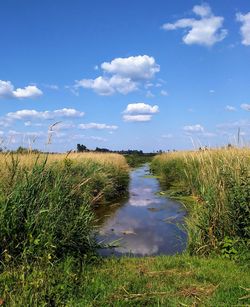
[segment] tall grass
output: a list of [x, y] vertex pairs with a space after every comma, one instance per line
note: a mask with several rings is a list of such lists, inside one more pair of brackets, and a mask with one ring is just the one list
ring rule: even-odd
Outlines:
[[210, 252], [223, 249], [228, 252], [233, 251], [233, 244], [240, 241], [249, 244], [250, 234], [250, 149], [230, 149], [210, 150], [194, 152], [182, 152], [158, 155], [153, 161], [152, 168], [156, 173], [161, 175], [167, 187], [176, 186], [186, 195], [192, 195], [196, 200], [195, 205], [192, 206], [191, 211], [187, 220], [187, 225], [189, 236], [189, 248], [191, 252], [206, 254]]
[[22, 155], [8, 154], [0, 154], [0, 260], [5, 266], [14, 263], [28, 262], [42, 259], [47, 262], [63, 258], [68, 255], [82, 257], [94, 252], [97, 246], [93, 229], [94, 214], [92, 208], [93, 204], [104, 203], [126, 192], [128, 181], [128, 173], [126, 161], [123, 157], [115, 154], [93, 154], [49, 155], [26, 154]]

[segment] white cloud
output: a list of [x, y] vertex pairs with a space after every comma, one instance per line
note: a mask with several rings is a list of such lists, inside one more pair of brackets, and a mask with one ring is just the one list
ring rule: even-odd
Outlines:
[[152, 116], [153, 115], [146, 114], [148, 115], [125, 115], [123, 116], [123, 120], [127, 122], [146, 122], [151, 120]]
[[11, 121], [9, 119], [5, 118], [0, 118], [0, 127], [9, 127], [11, 125]]
[[6, 81], [0, 80], [0, 98], [13, 98], [13, 92], [14, 88], [10, 81]]
[[34, 98], [42, 95], [43, 94], [41, 90], [35, 86], [33, 85], [31, 86], [27, 86], [24, 88], [17, 88], [17, 89], [13, 91], [14, 97], [19, 98]]
[[159, 107], [156, 105], [152, 106], [148, 104], [142, 103], [135, 103], [131, 104], [128, 104], [125, 110], [124, 111], [123, 120], [127, 122], [144, 122], [149, 121], [152, 119], [152, 115], [159, 112]]
[[23, 88], [17, 88], [15, 91], [14, 87], [10, 81], [6, 81], [0, 80], [0, 98], [7, 98], [5, 99], [14, 98], [34, 98], [42, 95], [43, 93], [41, 90], [34, 85], [30, 85]]
[[241, 107], [243, 110], [250, 111], [250, 104], [241, 104]]
[[154, 58], [147, 55], [141, 55], [137, 56], [133, 56], [126, 58], [117, 58], [109, 62], [105, 62], [100, 65], [103, 71], [103, 75], [98, 77], [94, 79], [83, 79], [75, 82], [74, 89], [83, 88], [88, 88], [94, 90], [97, 94], [106, 96], [111, 95], [118, 93], [125, 95], [129, 93], [137, 90], [141, 82], [147, 81], [153, 78], [156, 73], [160, 71], [160, 66], [156, 63]]
[[24, 126], [29, 127], [34, 126], [38, 127], [42, 127], [44, 125], [41, 123], [34, 123], [30, 121], [26, 121], [28, 122], [24, 122]]
[[162, 96], [168, 96], [169, 95], [167, 91], [165, 90], [161, 90], [160, 93]]
[[158, 113], [159, 111], [159, 107], [156, 105], [152, 106], [148, 104], [142, 103], [134, 103], [132, 104], [128, 104], [124, 112], [124, 113], [129, 114], [151, 114]]
[[183, 127], [183, 130], [190, 133], [204, 132], [204, 127], [202, 125], [198, 124], [194, 125], [188, 125]]
[[248, 13], [244, 15], [240, 13], [236, 14], [236, 20], [242, 23], [240, 30], [242, 37], [242, 44], [248, 46], [250, 46], [250, 12], [248, 12]]
[[111, 77], [105, 77], [101, 76], [96, 78], [97, 79], [83, 79], [79, 81], [76, 81], [75, 89], [81, 87], [85, 88], [89, 88], [95, 91], [97, 94], [105, 96], [109, 96], [117, 92], [125, 95], [136, 90], [137, 90], [137, 84], [129, 78], [125, 78], [118, 75], [115, 75]]
[[209, 91], [210, 94], [214, 94], [215, 92], [215, 90], [211, 89]]
[[84, 112], [81, 112], [74, 109], [66, 108], [62, 108], [64, 109], [60, 109], [52, 111], [46, 111], [26, 110], [26, 109], [8, 113], [7, 112], [6, 119], [11, 120], [22, 120], [41, 119], [54, 119], [58, 117], [60, 118], [63, 117], [80, 117], [84, 116]]
[[225, 107], [226, 112], [227, 111], [232, 112], [236, 111], [236, 108], [232, 106], [228, 105]]
[[110, 125], [98, 123], [89, 123], [85, 124], [79, 124], [78, 128], [86, 130], [84, 129], [96, 129], [101, 130], [105, 129], [110, 130], [115, 130], [119, 127], [115, 125]]
[[138, 55], [140, 56], [133, 56], [126, 58], [117, 58], [113, 60], [109, 63], [110, 62], [104, 62], [101, 66], [102, 69], [108, 73], [118, 75], [129, 78], [133, 80], [145, 80], [153, 78], [155, 74], [160, 71], [160, 66], [156, 63], [154, 58], [147, 55], [142, 55], [144, 56]]
[[162, 29], [167, 30], [175, 30], [179, 28], [189, 29], [187, 34], [183, 36], [183, 42], [188, 45], [196, 44], [200, 45], [211, 46], [218, 42], [223, 40], [227, 34], [227, 30], [222, 28], [224, 18], [220, 16], [214, 16], [208, 4], [204, 4], [200, 5], [193, 6], [193, 13], [200, 17], [200, 19], [188, 18], [180, 19], [173, 23], [167, 23], [162, 26]]
[[203, 5], [195, 5], [193, 8], [193, 12], [197, 15], [199, 16], [204, 17], [212, 15], [212, 12], [210, 6], [208, 4], [204, 3]]
[[154, 86], [155, 85], [151, 82], [147, 81], [144, 86], [146, 89], [147, 89]]
[[[62, 108], [64, 109], [60, 109], [52, 111], [51, 110], [52, 115], [55, 115], [55, 117], [80, 117], [84, 116], [84, 112], [79, 111], [75, 109], [69, 108]], [[47, 110], [46, 112], [48, 112]]]
[[160, 83], [156, 83], [155, 87], [161, 87], [164, 86]]

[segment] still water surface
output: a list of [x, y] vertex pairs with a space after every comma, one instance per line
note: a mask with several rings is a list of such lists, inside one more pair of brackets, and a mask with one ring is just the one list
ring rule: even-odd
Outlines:
[[104, 249], [99, 252], [102, 256], [114, 255], [118, 256], [127, 255], [139, 256], [166, 254], [170, 255], [181, 252], [185, 249], [187, 236], [183, 228], [185, 211], [181, 204], [157, 194], [161, 189], [159, 182], [156, 178], [150, 177], [149, 167], [147, 164], [132, 171], [130, 175], [129, 196], [125, 201], [109, 206], [102, 206], [97, 211], [97, 217], [99, 217], [98, 226], [98, 240], [107, 243], [120, 239], [119, 246], [109, 249]]

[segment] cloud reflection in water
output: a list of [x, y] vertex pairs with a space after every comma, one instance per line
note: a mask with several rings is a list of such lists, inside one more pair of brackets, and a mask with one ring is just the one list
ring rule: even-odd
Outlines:
[[[152, 178], [144, 177], [145, 173], [149, 171], [147, 165], [133, 171], [131, 175], [131, 179], [129, 191], [130, 196], [127, 202], [123, 205], [117, 208], [117, 211], [113, 212], [111, 216], [103, 220], [100, 226], [100, 234], [99, 238], [107, 243], [121, 238], [120, 245], [112, 250], [106, 250], [100, 253], [107, 255], [113, 253], [117, 255], [128, 254], [133, 254], [137, 256], [141, 256], [163, 254], [173, 254], [181, 251], [185, 248], [186, 240], [186, 233], [177, 227], [177, 222], [182, 224], [185, 213], [181, 208], [182, 205], [155, 194], [161, 189], [156, 178]], [[172, 223], [163, 222], [170, 218]]]

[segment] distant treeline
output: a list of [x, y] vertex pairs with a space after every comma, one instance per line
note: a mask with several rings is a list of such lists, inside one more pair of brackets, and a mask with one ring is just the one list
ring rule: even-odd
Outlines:
[[[145, 153], [141, 150], [111, 150], [107, 148], [102, 148], [96, 147], [93, 151], [92, 149], [88, 149], [85, 145], [79, 144], [77, 144], [76, 149], [77, 150], [71, 150], [71, 152], [92, 152], [111, 153], [116, 153], [124, 155], [130, 155], [153, 156], [157, 153], [161, 153], [163, 151], [158, 151], [154, 153]], [[46, 152], [41, 150], [24, 147], [20, 146], [16, 149], [12, 150], [4, 148], [4, 149], [0, 147], [0, 152], [5, 152], [22, 154], [31, 153], [45, 153], [56, 154], [56, 152]]]
[[44, 152], [40, 150], [36, 149], [24, 148], [26, 147], [19, 146], [17, 149], [13, 150], [8, 149], [0, 148], [0, 152], [15, 153], [21, 154], [32, 153], [46, 153], [48, 152]]
[[[102, 148], [96, 147], [96, 149], [95, 150], [91, 150], [86, 147], [86, 146], [81, 144], [77, 144], [77, 152], [101, 152], [106, 153], [104, 152], [111, 153], [118, 153], [124, 155], [145, 155], [152, 156], [156, 154], [157, 153], [145, 153], [141, 150], [111, 150], [107, 148]], [[163, 151], [161, 151], [156, 152], [159, 153]]]
[[[157, 154], [176, 152], [178, 151], [176, 149], [163, 151], [164, 150], [159, 150], [152, 152], [148, 152], [146, 153], [142, 151], [144, 150], [130, 150], [132, 149], [124, 150], [111, 150], [107, 148], [103, 148], [97, 147], [94, 149], [88, 149], [86, 145], [81, 144], [77, 144], [76, 149], [77, 150], [71, 150], [67, 152], [91, 152], [112, 153], [116, 153], [124, 155], [132, 155], [143, 156], [147, 156], [151, 157], [156, 155]], [[33, 153], [38, 154], [36, 153], [53, 154], [57, 154], [60, 152], [50, 152], [37, 149], [28, 148], [20, 146], [16, 149], [12, 150], [5, 148], [1, 148], [0, 146], [0, 154], [1, 152], [10, 153], [16, 153], [20, 154]], [[216, 149], [226, 149], [224, 148], [231, 149], [236, 148], [238, 147], [230, 144], [230, 143], [225, 146], [219, 147]], [[199, 147], [198, 150], [201, 151], [206, 151], [212, 149], [204, 145], [204, 147]]]

